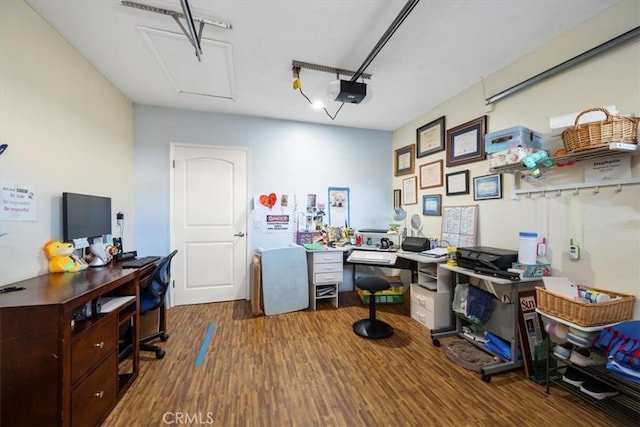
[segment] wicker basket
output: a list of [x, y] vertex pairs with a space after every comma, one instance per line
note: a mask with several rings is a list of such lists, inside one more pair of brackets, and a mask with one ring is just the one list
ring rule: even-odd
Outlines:
[[[593, 108], [582, 111], [576, 118], [574, 127], [566, 129], [562, 132], [562, 137], [565, 148], [568, 153], [607, 146], [613, 142], [622, 142], [632, 144], [638, 144], [638, 126], [640, 118], [613, 116], [604, 108]], [[579, 120], [583, 114], [598, 111], [605, 113], [606, 118], [602, 121], [579, 124]]]
[[541, 287], [536, 287], [536, 296], [538, 309], [544, 312], [568, 321], [577, 325], [588, 327], [610, 324], [632, 319], [635, 296], [622, 294], [606, 290], [601, 290], [594, 288], [589, 288], [595, 291], [608, 294], [612, 299], [609, 301], [597, 303], [589, 303], [569, 298], [549, 291]]

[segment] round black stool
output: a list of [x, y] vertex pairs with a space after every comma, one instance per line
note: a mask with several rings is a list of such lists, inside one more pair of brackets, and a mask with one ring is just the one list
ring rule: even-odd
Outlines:
[[375, 292], [386, 290], [390, 288], [389, 282], [383, 278], [373, 276], [359, 279], [355, 282], [357, 287], [370, 292], [369, 303], [369, 318], [356, 321], [353, 325], [353, 331], [358, 335], [368, 338], [378, 339], [388, 337], [393, 334], [393, 327], [385, 322], [376, 319], [376, 313]]

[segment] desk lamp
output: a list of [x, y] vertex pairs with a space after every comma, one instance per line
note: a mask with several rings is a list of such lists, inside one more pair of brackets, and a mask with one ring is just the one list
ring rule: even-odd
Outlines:
[[407, 212], [400, 206], [398, 206], [394, 208], [394, 212], [393, 219], [395, 221], [404, 221], [404, 227], [402, 233], [403, 241], [406, 236], [406, 222]]

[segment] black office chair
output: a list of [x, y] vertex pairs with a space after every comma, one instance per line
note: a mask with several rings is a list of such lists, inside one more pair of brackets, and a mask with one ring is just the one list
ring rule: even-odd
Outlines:
[[[178, 251], [176, 249], [159, 262], [154, 271], [142, 287], [140, 293], [140, 305], [141, 325], [143, 322], [143, 316], [148, 316], [155, 310], [160, 310], [165, 303], [166, 293], [170, 284], [171, 274], [171, 261]], [[142, 337], [139, 342], [139, 347], [141, 351], [154, 351], [157, 359], [163, 359], [165, 352], [160, 346], [148, 344], [151, 341], [159, 337], [162, 342], [167, 341], [169, 337], [164, 329], [165, 323], [163, 318], [158, 324], [155, 332], [149, 335]], [[162, 311], [157, 314], [162, 317]]]
[[366, 290], [370, 292], [369, 303], [369, 318], [356, 321], [353, 325], [353, 330], [356, 334], [366, 338], [370, 338], [377, 339], [386, 338], [392, 335], [394, 330], [392, 326], [380, 320], [376, 319], [376, 311], [375, 292], [386, 290], [390, 288], [390, 283], [385, 279], [381, 277], [372, 276], [358, 279], [356, 282], [356, 286], [361, 289]]

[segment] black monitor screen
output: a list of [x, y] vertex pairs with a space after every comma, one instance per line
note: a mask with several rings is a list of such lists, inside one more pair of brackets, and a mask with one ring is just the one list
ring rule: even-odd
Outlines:
[[74, 239], [96, 237], [111, 233], [111, 199], [106, 197], [69, 193], [64, 192], [63, 195], [63, 237], [65, 241], [70, 241]]

